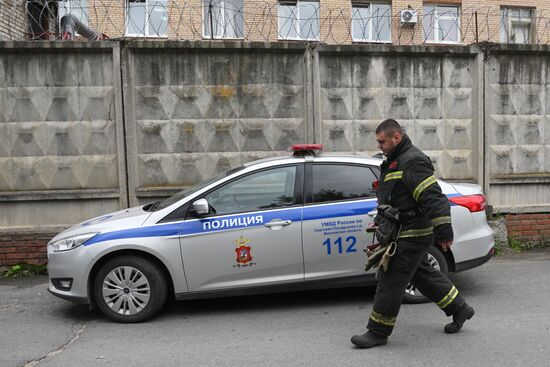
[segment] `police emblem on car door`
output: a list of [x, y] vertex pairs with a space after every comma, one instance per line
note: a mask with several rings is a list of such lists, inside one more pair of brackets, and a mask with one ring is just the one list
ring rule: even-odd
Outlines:
[[246, 174], [228, 183], [223, 184], [203, 196], [208, 203], [209, 211], [206, 215], [199, 215], [191, 210], [182, 228], [180, 240], [185, 271], [190, 291], [205, 291], [209, 290], [303, 281], [303, 260], [301, 234], [303, 164], [267, 168]]

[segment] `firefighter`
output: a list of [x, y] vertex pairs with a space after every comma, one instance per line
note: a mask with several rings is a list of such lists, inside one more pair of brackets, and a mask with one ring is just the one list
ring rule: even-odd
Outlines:
[[372, 312], [370, 316], [365, 334], [352, 336], [351, 343], [360, 348], [369, 348], [386, 344], [395, 324], [402, 301], [402, 297], [407, 285], [411, 283], [433, 302], [448, 316], [452, 316], [454, 321], [444, 326], [445, 333], [457, 333], [466, 321], [474, 315], [474, 309], [466, 303], [464, 297], [444, 274], [429, 265], [427, 254], [429, 247], [435, 243], [445, 252], [452, 247], [453, 235], [448, 199], [443, 193], [434, 175], [434, 169], [430, 159], [419, 149], [413, 145], [411, 141], [397, 121], [389, 119], [382, 122], [375, 131], [378, 147], [387, 158], [381, 166], [381, 174], [377, 191], [379, 205], [389, 205], [399, 210], [399, 219], [401, 226], [397, 242], [397, 250], [391, 258], [387, 271], [379, 271], [380, 277], [377, 287]]

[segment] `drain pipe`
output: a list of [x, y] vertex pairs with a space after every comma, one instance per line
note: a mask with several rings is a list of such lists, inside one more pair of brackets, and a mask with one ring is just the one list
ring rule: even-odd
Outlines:
[[101, 34], [97, 32], [93, 29], [89, 27], [84, 24], [75, 16], [71, 14], [67, 14], [60, 19], [61, 26], [62, 38], [64, 40], [72, 40], [76, 33], [90, 40], [104, 40], [108, 38], [105, 34]]

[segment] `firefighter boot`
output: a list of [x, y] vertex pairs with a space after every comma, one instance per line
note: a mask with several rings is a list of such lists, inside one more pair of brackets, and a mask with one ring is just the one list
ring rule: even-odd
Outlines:
[[475, 313], [473, 308], [469, 305], [465, 303], [453, 316], [453, 322], [445, 325], [444, 329], [445, 333], [455, 333], [459, 331], [462, 327], [465, 321], [471, 319]]
[[354, 335], [351, 339], [351, 341], [356, 347], [364, 349], [365, 348], [371, 348], [376, 346], [383, 345], [387, 344], [388, 337], [373, 332], [369, 330], [369, 331], [362, 335]]

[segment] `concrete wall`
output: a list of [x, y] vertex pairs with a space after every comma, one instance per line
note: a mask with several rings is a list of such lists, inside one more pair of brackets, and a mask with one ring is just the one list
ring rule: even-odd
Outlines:
[[119, 54], [119, 44], [110, 42], [89, 44], [83, 43], [64, 44], [47, 42], [41, 43], [10, 43], [1, 43], [0, 66], [0, 136], [0, 224], [2, 228], [62, 227], [102, 212], [115, 210], [127, 206], [125, 157], [123, 136]]
[[204, 180], [220, 172], [240, 165], [248, 161], [275, 155], [283, 155], [290, 145], [307, 141], [306, 104], [306, 65], [304, 61], [304, 45], [289, 45], [259, 49], [263, 44], [249, 44], [241, 48], [217, 44], [204, 48], [205, 44], [191, 44], [186, 47], [166, 47], [162, 44], [147, 42], [132, 42], [125, 50], [125, 66], [123, 70], [125, 118], [127, 129], [130, 203], [136, 205], [171, 193]]
[[291, 144], [321, 142], [327, 151], [375, 154], [374, 128], [383, 118], [394, 117], [405, 125], [414, 142], [433, 158], [439, 178], [478, 183], [488, 192], [489, 202], [500, 212], [550, 211], [550, 195], [546, 189], [550, 175], [550, 143], [547, 111], [548, 47], [508, 46], [480, 47], [368, 46], [321, 46], [289, 43], [110, 41], [81, 43], [73, 42], [0, 43], [0, 115], [0, 232], [35, 229], [54, 230], [110, 211], [155, 200], [210, 177], [215, 173], [265, 156], [284, 155]]
[[518, 48], [494, 51], [486, 64], [486, 131], [488, 151], [487, 173], [489, 184], [490, 199], [499, 205], [501, 212], [522, 212], [549, 211], [550, 195], [549, 185], [550, 179], [550, 73], [547, 48]]
[[318, 141], [322, 142], [328, 151], [341, 151], [372, 155], [376, 153], [375, 128], [385, 118], [396, 118], [406, 129], [412, 140], [430, 156], [436, 168], [436, 174], [449, 180], [480, 182], [480, 154], [479, 143], [480, 123], [477, 112], [478, 86], [481, 81], [478, 69], [478, 54], [470, 48], [458, 48], [449, 53], [439, 48], [408, 48], [406, 52], [399, 52], [393, 47], [366, 49], [362, 46], [319, 49], [320, 107], [321, 121]]

